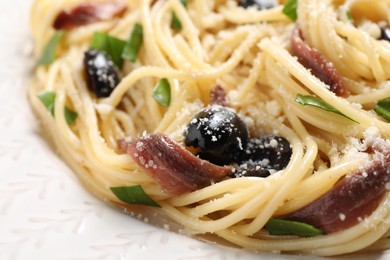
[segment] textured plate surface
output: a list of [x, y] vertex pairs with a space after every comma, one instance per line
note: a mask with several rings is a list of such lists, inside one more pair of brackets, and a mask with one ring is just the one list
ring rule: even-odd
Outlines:
[[[313, 257], [270, 255], [272, 254], [254, 254], [241, 250], [233, 249], [205, 243], [157, 228], [130, 217], [100, 201], [85, 191], [76, 177], [55, 153], [53, 148], [45, 140], [41, 133], [40, 127], [29, 107], [26, 91], [33, 63], [31, 56], [32, 44], [28, 29], [28, 14], [32, 0], [15, 0], [9, 1], [1, 0], [0, 5], [0, 156], [0, 259], [179, 259], [298, 259], [313, 259]], [[386, 254], [378, 254], [369, 258], [386, 259]]]

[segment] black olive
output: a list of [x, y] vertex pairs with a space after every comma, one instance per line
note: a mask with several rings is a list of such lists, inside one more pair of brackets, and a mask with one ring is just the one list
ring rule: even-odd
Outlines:
[[253, 6], [260, 10], [270, 9], [278, 5], [278, 2], [275, 0], [240, 0], [238, 4], [240, 6], [244, 8], [248, 8]]
[[238, 154], [243, 153], [246, 148], [248, 137], [248, 130], [246, 125], [235, 112], [231, 109], [217, 105], [212, 105], [199, 112], [189, 123], [185, 131], [185, 144], [188, 146], [198, 148], [199, 152], [196, 154], [201, 158], [219, 165], [224, 165], [232, 162], [237, 159]]
[[248, 161], [248, 162], [237, 165], [239, 164], [234, 165], [234, 170], [230, 176], [230, 177], [234, 178], [245, 177], [259, 177], [263, 178], [267, 177], [271, 174], [269, 170], [264, 168], [258, 163], [252, 161]]
[[255, 162], [259, 162], [262, 168], [276, 171], [284, 169], [288, 164], [290, 160], [292, 153], [292, 149], [289, 142], [285, 138], [276, 136], [268, 136], [264, 137], [250, 139], [244, 152], [240, 154], [238, 161], [239, 165], [246, 164], [251, 161]]
[[119, 83], [120, 81], [119, 71], [118, 67], [114, 64], [110, 57], [103, 52], [99, 51], [95, 49], [90, 49], [84, 53], [84, 65], [89, 89], [95, 93], [97, 97], [108, 97]]
[[380, 40], [383, 40], [390, 41], [390, 28], [388, 27], [384, 27], [386, 28], [381, 28], [381, 35]]

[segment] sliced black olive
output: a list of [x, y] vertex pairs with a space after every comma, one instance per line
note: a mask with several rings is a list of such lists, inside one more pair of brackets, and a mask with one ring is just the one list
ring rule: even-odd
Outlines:
[[239, 6], [244, 8], [255, 7], [259, 10], [271, 9], [272, 8], [278, 5], [278, 1], [276, 0], [240, 0], [238, 4]]
[[388, 27], [384, 27], [386, 28], [381, 28], [381, 35], [380, 40], [383, 40], [390, 41], [390, 28]]
[[216, 105], [212, 105], [199, 112], [189, 123], [185, 131], [185, 142], [186, 146], [198, 148], [198, 152], [197, 155], [201, 158], [209, 161], [218, 165], [224, 165], [232, 162], [237, 159], [238, 155], [245, 151], [248, 140], [248, 130], [246, 125], [232, 109]]
[[271, 174], [269, 170], [266, 169], [261, 166], [261, 163], [257, 162], [249, 161], [248, 162], [240, 164], [241, 165], [236, 164], [234, 167], [234, 171], [231, 173], [230, 177], [234, 178], [245, 177], [259, 177], [263, 178], [267, 177]]
[[292, 149], [288, 140], [282, 137], [274, 136], [267, 136], [263, 137], [250, 139], [244, 152], [240, 154], [238, 162], [240, 164], [244, 164], [248, 162], [248, 161], [259, 162], [261, 163], [262, 168], [271, 170], [272, 169], [277, 171], [285, 168], [288, 164], [290, 160], [292, 153]]
[[94, 49], [90, 49], [84, 53], [84, 65], [87, 79], [87, 83], [90, 90], [94, 92], [97, 97], [108, 97], [119, 83], [120, 81], [119, 71], [118, 67], [114, 64], [110, 57], [103, 52]]

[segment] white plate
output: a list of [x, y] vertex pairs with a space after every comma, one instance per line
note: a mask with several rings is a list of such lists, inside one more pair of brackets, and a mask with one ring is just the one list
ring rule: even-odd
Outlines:
[[1, 0], [0, 5], [0, 137], [0, 259], [142, 259], [234, 259], [258, 259], [264, 257], [268, 259], [301, 259], [307, 257], [273, 255], [269, 254], [253, 254], [243, 250], [233, 249], [205, 243], [157, 228], [130, 217], [100, 201], [84, 190], [77, 178], [55, 153], [53, 148], [42, 138], [40, 127], [29, 107], [26, 92], [33, 62], [28, 54], [31, 52], [31, 40], [28, 29], [28, 15], [32, 0]]

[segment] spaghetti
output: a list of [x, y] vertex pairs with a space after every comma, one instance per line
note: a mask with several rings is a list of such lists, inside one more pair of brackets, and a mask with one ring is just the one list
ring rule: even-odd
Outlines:
[[[379, 38], [389, 22], [390, 2], [385, 0], [372, 1], [360, 0], [333, 1], [329, 0], [298, 0], [296, 10], [297, 20], [293, 21], [285, 15], [287, 3], [276, 3], [265, 7], [247, 6], [232, 0], [189, 0], [186, 6], [178, 0], [129, 0], [124, 2], [115, 2], [108, 13], [95, 10], [93, 19], [67, 26], [58, 45], [55, 60], [36, 69], [34, 82], [28, 90], [32, 105], [44, 124], [62, 157], [74, 171], [87, 189], [100, 198], [125, 208], [133, 208], [116, 197], [110, 187], [140, 185], [145, 193], [162, 208], [156, 209], [182, 226], [183, 232], [195, 236], [209, 234], [249, 250], [261, 251], [305, 253], [328, 256], [364, 250], [383, 250], [389, 248], [388, 233], [390, 225], [390, 213], [387, 177], [390, 124], [385, 121], [383, 113], [375, 113], [390, 95], [390, 42]], [[196, 114], [210, 104], [209, 96], [217, 84], [227, 94], [228, 106], [236, 112], [247, 126], [251, 137], [275, 135], [288, 139], [292, 152], [287, 166], [265, 177], [226, 177], [211, 184], [184, 193], [173, 195], [161, 188], [160, 183], [129, 155], [120, 151], [117, 140], [136, 140], [145, 133], [160, 133], [184, 147], [186, 127]], [[377, 170], [370, 175], [370, 167], [384, 167], [383, 191], [375, 198], [376, 207], [360, 218], [354, 225], [318, 236], [309, 237], [272, 235], [264, 228], [271, 218], [304, 214], [302, 209], [327, 196], [355, 173], [376, 179]], [[83, 59], [97, 31], [126, 41], [137, 23], [142, 26], [142, 44], [134, 62], [125, 61], [120, 71], [121, 79], [109, 95], [99, 97], [88, 87]], [[72, 10], [64, 16], [91, 9], [81, 0], [64, 0], [58, 1], [36, 0], [31, 10], [31, 28], [35, 41], [35, 53], [40, 56], [56, 31], [52, 26], [60, 13]], [[314, 72], [314, 67], [305, 67], [300, 57], [291, 54], [291, 34], [298, 29], [303, 43], [297, 47], [308, 49], [302, 56], [320, 55], [328, 62], [324, 65], [313, 62], [323, 70], [328, 65], [339, 74], [347, 95], [336, 95]], [[164, 78], [170, 86], [169, 105], [165, 107], [158, 103], [153, 95], [156, 84]], [[52, 93], [52, 114], [42, 103], [42, 93]], [[349, 216], [337, 211], [338, 222], [342, 223]], [[108, 1], [95, 1], [89, 5], [110, 5]], [[173, 29], [173, 17], [180, 24]], [[300, 103], [297, 95], [305, 99]], [[74, 116], [69, 121], [69, 111]]]

